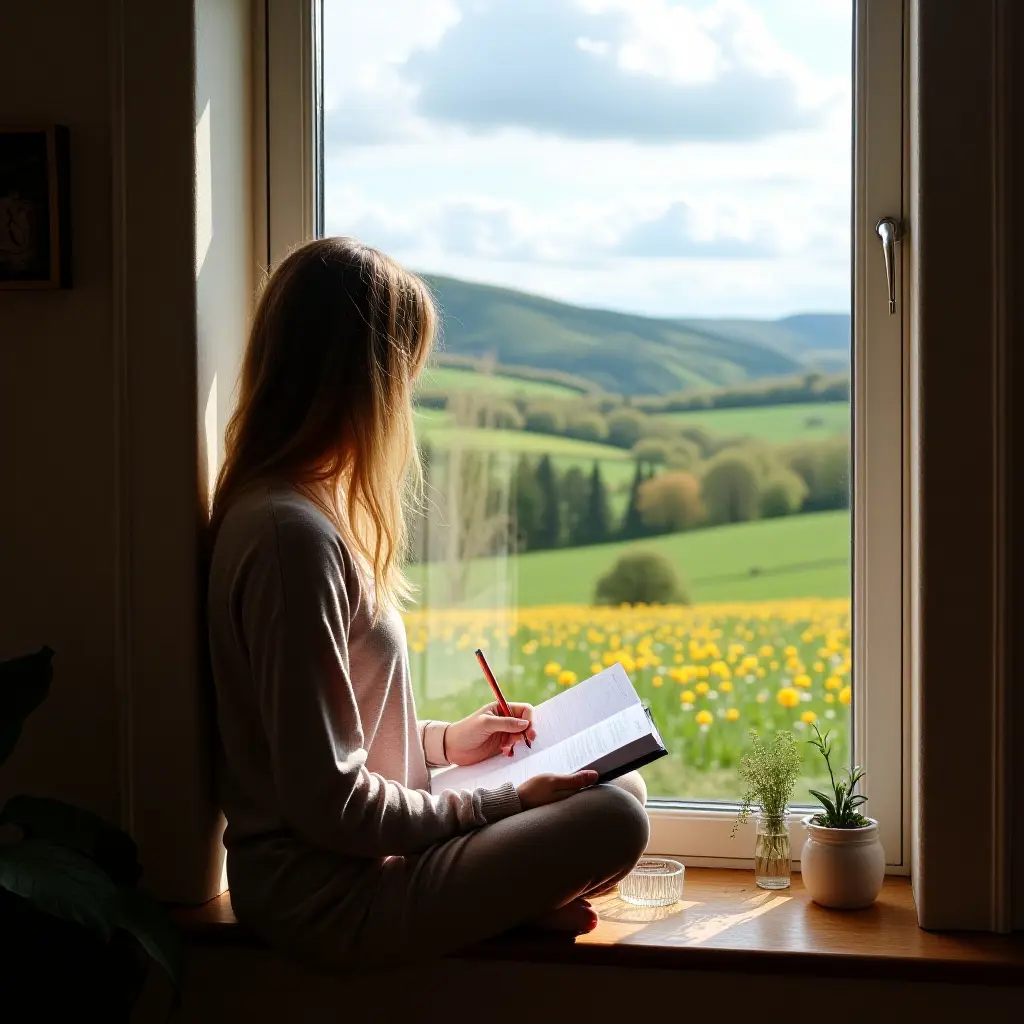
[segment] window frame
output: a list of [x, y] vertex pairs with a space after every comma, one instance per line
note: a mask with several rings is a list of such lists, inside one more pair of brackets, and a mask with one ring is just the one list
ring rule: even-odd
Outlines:
[[[910, 522], [909, 483], [910, 435], [907, 277], [898, 243], [895, 262], [897, 313], [888, 314], [887, 285], [875, 224], [884, 216], [905, 224], [903, 174], [906, 132], [905, 41], [908, 10], [905, 0], [853, 0], [854, 174], [852, 204], [852, 481], [853, 734], [855, 761], [868, 771], [861, 789], [869, 796], [868, 813], [878, 819], [889, 873], [909, 874], [910, 782]], [[297, 244], [322, 230], [317, 174], [323, 173], [322, 106], [322, 0], [265, 0], [264, 70], [259, 87], [265, 133], [266, 187], [256, 210], [256, 229], [272, 266]], [[735, 839], [731, 838], [736, 805], [692, 801], [651, 800], [651, 852], [676, 855], [693, 866], [751, 867], [753, 824], [749, 821]], [[795, 807], [791, 817], [793, 858], [798, 862], [805, 834], [800, 820], [807, 808]]]

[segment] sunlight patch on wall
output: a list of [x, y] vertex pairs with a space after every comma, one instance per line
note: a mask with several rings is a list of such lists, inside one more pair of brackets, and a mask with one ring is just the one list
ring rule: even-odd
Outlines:
[[200, 274], [213, 237], [212, 156], [210, 120], [210, 104], [208, 100], [206, 105], [196, 125], [195, 144], [196, 188], [196, 278]]

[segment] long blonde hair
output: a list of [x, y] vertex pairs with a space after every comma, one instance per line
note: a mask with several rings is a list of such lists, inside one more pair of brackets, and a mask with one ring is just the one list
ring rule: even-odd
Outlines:
[[247, 487], [257, 482], [286, 483], [304, 493], [333, 521], [364, 567], [372, 573], [377, 597], [375, 615], [385, 606], [399, 607], [412, 591], [401, 565], [406, 543], [405, 513], [412, 494], [422, 488], [422, 475], [413, 433], [412, 387], [430, 352], [438, 318], [426, 283], [384, 254], [349, 238], [331, 237], [308, 242], [289, 254], [267, 280], [254, 316], [241, 371], [238, 405], [226, 428], [224, 461], [216, 485], [211, 517], [213, 537], [230, 503]]

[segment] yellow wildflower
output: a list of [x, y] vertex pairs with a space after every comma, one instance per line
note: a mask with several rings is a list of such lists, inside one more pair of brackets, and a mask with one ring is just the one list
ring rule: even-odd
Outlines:
[[738, 708], [732, 707], [726, 710], [726, 719], [731, 722], [737, 721], [740, 717], [740, 712]]
[[652, 686], [656, 687], [661, 687], [663, 684], [663, 677], [659, 675], [655, 675], [652, 680]]
[[696, 723], [701, 726], [710, 726], [713, 721], [713, 717], [710, 711], [705, 709], [696, 713]]
[[681, 693], [680, 698], [681, 702], [690, 703], [692, 704], [696, 698], [694, 692], [690, 690], [685, 690]]
[[828, 690], [836, 690], [842, 688], [842, 681], [838, 676], [832, 675], [825, 682], [825, 688]]
[[577, 682], [577, 675], [574, 671], [568, 670], [562, 670], [558, 676], [558, 683], [564, 686], [571, 686]]
[[807, 688], [811, 686], [811, 678], [806, 674], [799, 674], [792, 680], [795, 686]]
[[852, 698], [852, 688], [848, 685], [841, 689], [838, 696], [841, 703], [845, 705], [850, 705]]
[[796, 706], [800, 703], [800, 698], [799, 693], [794, 687], [784, 687], [777, 692], [777, 700], [780, 705], [787, 708], [792, 708]]
[[817, 720], [817, 716], [815, 712], [809, 710], [801, 713], [801, 721], [807, 724], [812, 724]]
[[703, 695], [709, 692], [710, 688], [708, 683], [704, 681], [701, 681], [696, 684], [694, 688], [698, 694]]
[[550, 660], [545, 666], [544, 671], [546, 675], [553, 677], [558, 675], [561, 670], [561, 664]]
[[723, 680], [718, 687], [721, 692], [731, 692], [733, 689], [733, 685], [731, 681], [727, 680]]

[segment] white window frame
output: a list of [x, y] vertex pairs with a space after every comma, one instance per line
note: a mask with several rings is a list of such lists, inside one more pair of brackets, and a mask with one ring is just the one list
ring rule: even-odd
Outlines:
[[[875, 224], [884, 216], [904, 223], [903, 169], [906, 131], [904, 44], [907, 14], [905, 0], [854, 0], [854, 180], [852, 246], [853, 296], [853, 602], [854, 750], [856, 762], [868, 771], [862, 788], [869, 797], [868, 813], [878, 819], [889, 873], [909, 874], [910, 779], [909, 682], [909, 421], [906, 403], [909, 331], [900, 245], [896, 246], [897, 315], [889, 315], [887, 285]], [[265, 113], [266, 208], [256, 209], [257, 237], [265, 241], [269, 264], [276, 263], [295, 245], [320, 231], [316, 175], [322, 172], [320, 49], [322, 45], [322, 0], [262, 0], [266, 37], [258, 42], [264, 75], [257, 75], [257, 106]], [[655, 800], [649, 806], [652, 852], [676, 855], [693, 866], [751, 867], [753, 823], [730, 839], [736, 807], [708, 802]], [[799, 808], [791, 815], [793, 857], [798, 862], [804, 835]]]

